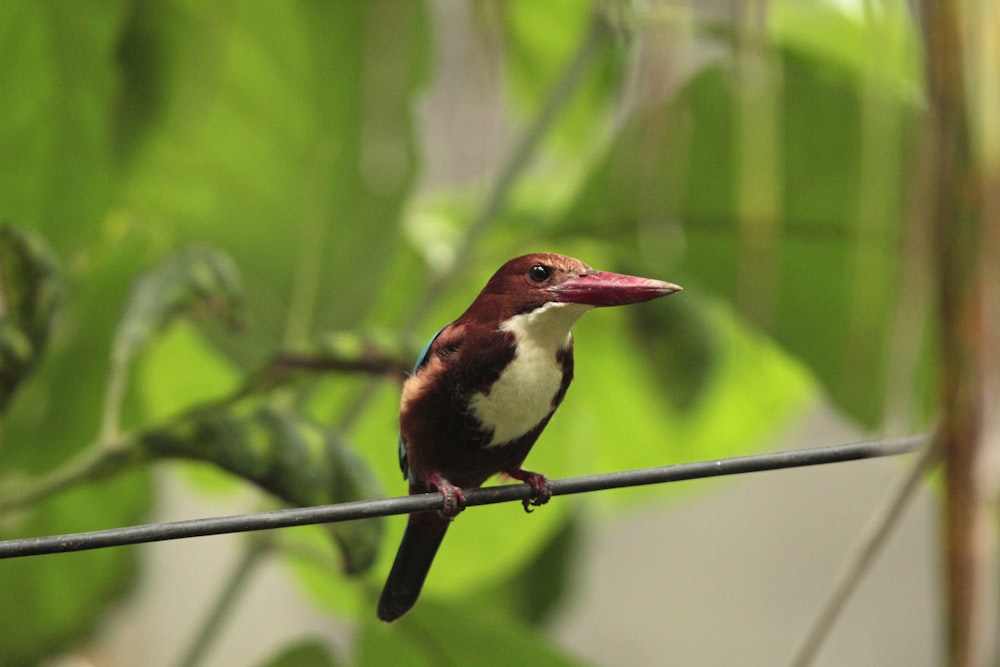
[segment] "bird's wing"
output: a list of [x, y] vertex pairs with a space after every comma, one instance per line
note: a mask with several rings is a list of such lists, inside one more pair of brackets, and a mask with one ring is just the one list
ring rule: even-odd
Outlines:
[[[426, 344], [419, 354], [412, 371], [411, 376], [416, 375], [423, 366], [428, 362], [431, 348], [442, 332], [446, 329], [448, 324], [437, 331]], [[399, 465], [405, 479], [412, 483], [408, 462], [405, 443], [401, 433], [398, 439], [398, 449]]]

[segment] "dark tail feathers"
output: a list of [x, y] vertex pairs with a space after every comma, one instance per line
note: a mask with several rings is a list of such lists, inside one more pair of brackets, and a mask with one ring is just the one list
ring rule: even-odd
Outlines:
[[388, 622], [396, 620], [413, 607], [417, 600], [434, 558], [450, 522], [434, 513], [422, 513], [411, 515], [392, 567], [379, 600], [377, 614], [379, 619]]

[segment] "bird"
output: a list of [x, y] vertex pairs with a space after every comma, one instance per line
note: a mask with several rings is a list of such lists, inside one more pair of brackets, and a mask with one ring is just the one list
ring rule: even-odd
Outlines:
[[436, 333], [420, 354], [414, 368], [403, 384], [399, 416], [399, 463], [411, 495], [437, 491], [444, 498], [440, 512], [412, 513], [378, 603], [377, 617], [391, 623], [413, 608], [451, 521], [465, 506], [463, 490], [478, 487], [498, 473], [530, 485], [532, 494], [522, 502], [526, 511], [551, 499], [551, 487], [545, 475], [522, 468], [526, 456], [564, 398], [573, 377], [574, 365], [572, 327], [591, 308], [644, 302], [677, 292], [682, 288], [669, 282], [595, 270], [578, 259], [551, 253], [533, 253], [511, 259], [498, 269], [466, 311]]

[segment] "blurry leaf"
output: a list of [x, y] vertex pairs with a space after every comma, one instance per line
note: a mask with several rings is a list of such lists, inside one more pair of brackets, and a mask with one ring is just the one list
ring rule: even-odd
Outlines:
[[357, 650], [359, 666], [432, 667], [443, 664], [466, 665], [489, 665], [517, 663], [567, 667], [588, 664], [582, 660], [570, 656], [547, 641], [530, 626], [513, 617], [486, 611], [471, 611], [466, 605], [444, 604], [435, 600], [422, 598], [415, 609], [402, 619], [391, 625], [376, 621], [373, 612], [362, 628]]
[[[119, 308], [129, 280], [147, 252], [143, 240], [130, 235], [110, 237], [97, 236], [99, 248], [72, 268], [71, 296], [65, 302], [58, 327], [49, 344], [49, 350], [33, 381], [23, 386], [11, 405], [0, 444], [0, 486], [12, 488], [14, 483], [39, 476], [63, 463], [93, 441], [99, 418], [114, 321], [112, 313]], [[130, 549], [107, 550], [6, 561], [0, 569], [0, 612], [6, 620], [6, 630], [0, 634], [0, 654], [7, 663], [37, 664], [42, 657], [57, 653], [97, 629], [112, 601], [126, 595], [135, 582], [135, 551]], [[147, 473], [141, 472], [116, 477], [113, 482], [74, 488], [43, 504], [0, 518], [0, 539], [57, 534], [142, 523], [149, 506], [151, 492]]]
[[[116, 121], [113, 128], [113, 144], [119, 163], [128, 168], [146, 145], [146, 141], [163, 121], [168, 105], [171, 85], [182, 85], [177, 81], [168, 80], [172, 70], [178, 67], [177, 56], [183, 52], [183, 40], [204, 40], [205, 26], [192, 26], [185, 19], [182, 2], [129, 2], [129, 13], [119, 36], [114, 59], [119, 68], [120, 84], [116, 101]], [[200, 54], [204, 62], [210, 62], [215, 54], [206, 49]], [[177, 26], [185, 27], [189, 32], [183, 37]]]
[[[535, 113], [543, 99], [551, 93], [559, 75], [586, 42], [595, 22], [604, 21], [599, 4], [588, 0], [550, 0], [546, 2], [534, 2], [530, 0], [515, 0], [496, 3], [496, 9], [501, 15], [505, 41], [504, 60], [511, 89], [519, 106]], [[609, 26], [603, 25], [598, 30], [606, 31], [602, 40], [595, 42], [598, 50], [577, 90], [572, 91], [573, 98], [552, 132], [561, 147], [578, 154], [581, 146], [591, 146], [601, 127], [606, 127], [612, 105], [620, 86], [624, 60], [622, 51], [614, 48]]]
[[[0, 654], [4, 665], [39, 664], [43, 658], [57, 654], [99, 629], [110, 603], [124, 597], [136, 582], [136, 551], [130, 547], [7, 560], [0, 567], [0, 614], [4, 619], [4, 631], [0, 633]], [[150, 491], [147, 474], [130, 474], [116, 478], [113, 483], [77, 487], [44, 504], [13, 516], [0, 517], [0, 540], [72, 532], [141, 523], [148, 510]]]
[[[375, 498], [383, 496], [382, 489], [367, 464], [352, 448], [335, 436], [330, 437], [334, 441], [328, 449], [331, 483], [333, 491], [333, 503]], [[337, 541], [345, 557], [345, 571], [349, 574], [358, 574], [365, 571], [374, 564], [383, 541], [385, 524], [383, 518], [375, 518], [326, 525]]]
[[572, 575], [582, 541], [580, 515], [574, 514], [568, 517], [559, 530], [552, 535], [542, 549], [518, 571], [503, 579], [489, 581], [484, 590], [476, 590], [468, 597], [469, 604], [482, 609], [502, 610], [530, 625], [544, 624], [562, 606], [573, 582]]
[[325, 644], [317, 640], [304, 639], [284, 647], [277, 655], [264, 662], [260, 667], [336, 667], [340, 662], [336, 660], [334, 655]]
[[923, 95], [919, 87], [922, 74], [917, 34], [913, 29], [912, 17], [905, 5], [885, 4], [860, 23], [858, 17], [860, 8], [851, 9], [823, 0], [776, 0], [770, 7], [769, 24], [774, 40], [804, 54], [809, 54], [818, 62], [832, 62], [851, 70], [877, 76], [878, 85], [889, 88], [893, 94], [916, 101]]
[[20, 231], [6, 224], [0, 224], [0, 412], [5, 407], [8, 400], [20, 382], [32, 372], [47, 345], [60, 291], [59, 270], [56, 259], [47, 245], [37, 234]]
[[15, 219], [46, 237], [63, 261], [67, 300], [60, 312], [60, 325], [49, 342], [48, 350], [31, 383], [22, 386], [9, 408], [2, 437], [0, 474], [38, 473], [65, 461], [93, 439], [100, 423], [114, 319], [134, 272], [150, 255], [150, 229], [129, 228], [127, 218], [110, 212], [117, 195], [117, 171], [111, 137], [116, 118], [115, 105], [119, 72], [115, 56], [117, 35], [133, 2], [112, 0], [82, 7], [68, 2], [40, 3], [17, 0], [0, 3], [0, 89], [13, 92], [0, 101], [0, 217]]
[[24, 384], [14, 398], [7, 415], [0, 450], [0, 476], [17, 472], [35, 475], [61, 464], [95, 440], [99, 429], [107, 383], [112, 340], [116, 325], [116, 315], [125, 299], [128, 287], [140, 265], [151, 258], [147, 239], [129, 231], [96, 235], [94, 249], [71, 265], [67, 264], [66, 297], [60, 310], [59, 325], [49, 343], [48, 351], [30, 383]]
[[[199, 333], [192, 323], [182, 322], [167, 331], [151, 345], [138, 362], [135, 383], [142, 400], [143, 412], [148, 423], [162, 423], [195, 406], [215, 402], [233, 393], [239, 387], [241, 378], [237, 368]], [[195, 374], [190, 369], [198, 369]]]
[[[904, 219], [906, 171], [910, 168], [917, 109], [891, 89], [863, 85], [861, 73], [788, 47], [773, 53], [783, 81], [776, 95], [777, 156], [759, 156], [760, 161], [777, 160], [781, 180], [770, 185], [778, 199], [779, 221], [747, 217], [740, 201], [741, 170], [755, 161], [739, 152], [747, 149], [737, 122], [743, 103], [737, 79], [722, 65], [700, 72], [665, 105], [629, 120], [602, 165], [595, 171], [564, 218], [563, 230], [582, 229], [599, 236], [630, 234], [647, 262], [676, 264], [670, 278], [690, 289], [701, 286], [728, 298], [742, 315], [806, 361], [841, 408], [864, 425], [879, 422], [884, 404], [889, 335], [900, 262], [900, 221]], [[864, 142], [877, 135], [877, 149]]]
[[302, 344], [323, 330], [353, 329], [366, 313], [397, 250], [400, 209], [411, 184], [416, 162], [410, 116], [411, 102], [423, 77], [427, 50], [423, 4], [386, 1], [366, 3], [282, 3], [278, 5], [176, 5], [170, 21], [156, 27], [175, 50], [157, 73], [166, 83], [164, 122], [149, 134], [127, 190], [128, 205], [183, 238], [226, 248], [244, 273], [252, 327], [239, 338], [218, 337], [216, 342], [245, 368], [259, 367], [276, 348]]
[[103, 218], [113, 197], [115, 169], [111, 140], [118, 69], [114, 56], [118, 31], [132, 2], [112, 0], [98, 3], [49, 2], [39, 3], [28, 0], [11, 0], [0, 3], [0, 89], [7, 92], [0, 103], [0, 218], [17, 219], [39, 229], [69, 266], [72, 253], [92, 238], [96, 224]]
[[292, 528], [279, 531], [275, 536], [279, 541], [282, 553], [289, 554], [285, 561], [301, 592], [306, 599], [314, 603], [325, 612], [344, 618], [355, 618], [359, 615], [375, 614], [367, 579], [343, 577], [343, 557], [335, 541], [331, 540], [327, 527], [318, 525]]
[[114, 341], [112, 353], [118, 364], [124, 364], [129, 360], [156, 335], [180, 318], [205, 311], [216, 313], [234, 328], [242, 323], [243, 294], [239, 272], [228, 255], [204, 247], [191, 247], [171, 255], [159, 265], [138, 278], [131, 292]]
[[[675, 368], [652, 361], [643, 348], [629, 343], [632, 332], [627, 309], [612, 309], [586, 316], [574, 329], [576, 357], [575, 380], [559, 410], [543, 436], [548, 444], [532, 452], [533, 464], [548, 472], [558, 470], [560, 476], [633, 469], [678, 462], [733, 456], [756, 451], [790, 422], [815, 396], [815, 387], [803, 368], [779, 350], [769, 339], [741, 325], [732, 312], [716, 303], [698, 301], [715, 349], [712, 369], [693, 400], [679, 407], [664, 394], [661, 387], [674, 381]], [[682, 488], [675, 485], [665, 487], [624, 489], [592, 496], [588, 501], [614, 504]], [[686, 284], [686, 290], [659, 303], [665, 311], [674, 307], [673, 300], [696, 299], [697, 290]], [[560, 456], [560, 463], [543, 463], [549, 456]], [[691, 380], [678, 379], [682, 386]]]
[[[0, 103], [0, 217], [19, 220], [45, 237], [64, 261], [68, 298], [32, 382], [24, 384], [8, 407], [0, 447], [0, 483], [42, 473], [65, 461], [92, 441], [99, 422], [114, 320], [134, 271], [149, 253], [148, 240], [112, 226], [108, 212], [115, 195], [116, 168], [111, 141], [118, 70], [114, 57], [117, 35], [130, 3], [113, 1], [90, 4], [14, 0], [0, 4], [0, 88], [8, 92]], [[0, 653], [5, 664], [35, 664], [81, 640], [104, 620], [104, 611], [134, 584], [135, 562], [132, 549], [108, 550], [6, 561], [0, 569], [0, 610], [5, 624], [0, 636]], [[120, 477], [112, 483], [74, 489], [49, 502], [0, 520], [3, 539], [141, 523], [149, 504], [148, 476], [140, 473]], [[43, 315], [45, 299], [38, 300], [36, 314]]]
[[641, 353], [646, 357], [651, 367], [657, 369], [655, 376], [659, 381], [659, 388], [681, 411], [694, 408], [710, 385], [714, 373], [722, 355], [719, 349], [718, 333], [705, 309], [694, 299], [677, 296], [667, 308], [655, 302], [637, 304], [627, 310], [632, 325], [630, 334], [640, 346]]
[[[251, 400], [227, 408], [198, 410], [168, 426], [143, 434], [143, 447], [157, 457], [205, 461], [236, 475], [294, 506], [324, 505], [381, 496], [379, 486], [365, 463], [335, 434], [289, 410]], [[382, 519], [375, 518], [360, 521], [330, 524], [328, 528], [337, 541], [343, 556], [345, 573], [358, 574], [372, 565], [382, 537]]]
[[[240, 375], [232, 362], [195, 329], [193, 323], [182, 322], [167, 331], [153, 343], [137, 362], [137, 371], [133, 382], [147, 424], [162, 424], [199, 405], [213, 403], [234, 393], [240, 385]], [[199, 491], [222, 495], [234, 493], [243, 485], [243, 481], [211, 465], [180, 465], [186, 479]]]

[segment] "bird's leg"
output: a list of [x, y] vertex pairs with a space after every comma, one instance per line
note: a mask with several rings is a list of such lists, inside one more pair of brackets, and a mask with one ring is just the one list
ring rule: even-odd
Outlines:
[[466, 501], [462, 489], [454, 485], [438, 473], [434, 473], [429, 477], [428, 482], [436, 488], [439, 493], [443, 496], [444, 500], [443, 506], [439, 513], [442, 518], [451, 520], [465, 509]]
[[510, 477], [528, 484], [532, 490], [532, 495], [522, 501], [525, 511], [529, 513], [533, 511], [529, 506], [539, 506], [547, 503], [550, 499], [552, 495], [552, 491], [550, 483], [545, 475], [538, 473], [520, 469], [506, 471], [506, 474]]

